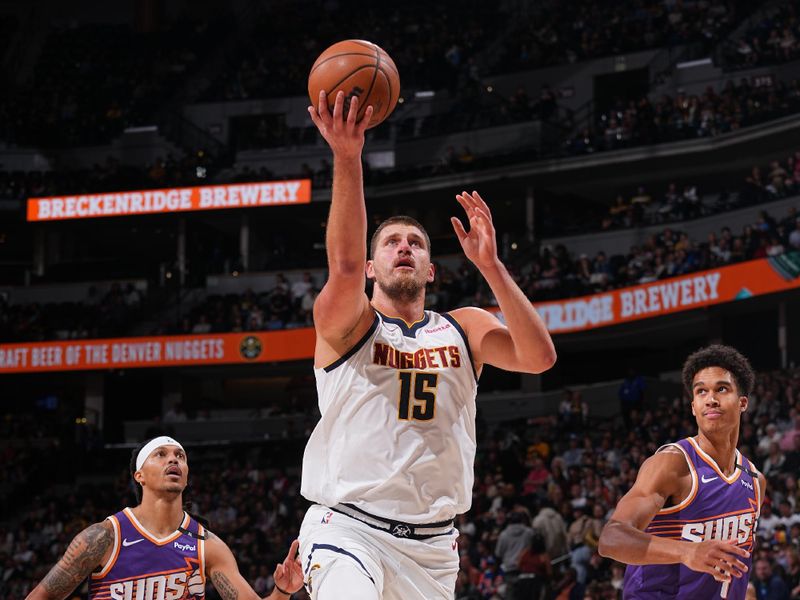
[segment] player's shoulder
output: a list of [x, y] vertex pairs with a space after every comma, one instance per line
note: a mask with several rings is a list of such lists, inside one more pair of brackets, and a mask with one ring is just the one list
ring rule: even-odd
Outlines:
[[88, 526], [77, 534], [71, 542], [69, 552], [74, 556], [81, 556], [84, 561], [94, 567], [103, 563], [110, 555], [115, 546], [119, 543], [113, 526], [108, 518]]
[[668, 444], [656, 450], [656, 452], [646, 459], [642, 466], [643, 471], [646, 468], [657, 472], [669, 474], [669, 476], [681, 476], [690, 474], [690, 467], [686, 456], [682, 450], [675, 444]]
[[113, 537], [115, 534], [115, 530], [109, 518], [107, 518], [90, 525], [77, 534], [96, 542], [101, 542], [110, 536], [109, 540], [113, 541]]
[[459, 324], [466, 329], [476, 326], [491, 324], [493, 325], [499, 323], [498, 318], [491, 312], [482, 308], [470, 306], [456, 308], [443, 314], [449, 316], [456, 320]]
[[661, 448], [643, 462], [638, 471], [634, 488], [647, 493], [657, 493], [662, 496], [666, 497], [681, 493], [682, 489], [690, 485], [688, 481], [691, 477], [691, 470], [684, 454], [674, 447], [667, 446]]
[[463, 318], [467, 319], [482, 318], [496, 318], [490, 311], [476, 306], [463, 306], [451, 310], [444, 314], [452, 315], [455, 318]]

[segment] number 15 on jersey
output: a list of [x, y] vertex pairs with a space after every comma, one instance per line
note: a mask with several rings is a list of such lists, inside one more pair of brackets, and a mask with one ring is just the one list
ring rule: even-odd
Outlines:
[[438, 374], [429, 372], [402, 371], [397, 374], [400, 381], [400, 388], [398, 406], [398, 420], [414, 420], [425, 421], [433, 419], [435, 414], [436, 387], [438, 382]]

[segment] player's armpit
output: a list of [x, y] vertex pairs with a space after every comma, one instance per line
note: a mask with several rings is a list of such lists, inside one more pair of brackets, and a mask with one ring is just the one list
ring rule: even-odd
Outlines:
[[365, 335], [372, 325], [375, 318], [375, 314], [363, 289], [363, 282], [360, 293], [353, 295], [341, 290], [335, 283], [329, 280], [315, 302], [313, 312], [317, 340], [315, 350], [315, 367], [324, 368], [345, 354]]
[[61, 600], [65, 598], [79, 586], [90, 574], [104, 563], [113, 549], [114, 541], [114, 532], [112, 526], [107, 520], [90, 526], [78, 534], [72, 541], [63, 556], [49, 572], [36, 588], [28, 595], [27, 600]]

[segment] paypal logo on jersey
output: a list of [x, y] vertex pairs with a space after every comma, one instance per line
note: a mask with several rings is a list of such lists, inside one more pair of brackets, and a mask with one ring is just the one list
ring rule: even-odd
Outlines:
[[743, 479], [740, 479], [740, 480], [742, 484], [743, 485], [752, 491], [753, 489], [753, 485]]
[[174, 548], [184, 552], [195, 552], [196, 550], [196, 545], [187, 544], [183, 544], [176, 541], [175, 543], [174, 541]]

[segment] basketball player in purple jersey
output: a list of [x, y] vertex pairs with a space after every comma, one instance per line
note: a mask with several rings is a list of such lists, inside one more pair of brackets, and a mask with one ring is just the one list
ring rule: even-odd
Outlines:
[[755, 532], [766, 485], [765, 478], [737, 449], [741, 415], [747, 408], [754, 381], [754, 373], [746, 358], [729, 346], [712, 345], [690, 355], [683, 367], [683, 383], [692, 400], [691, 408], [698, 425], [698, 435], [663, 446], [643, 463], [633, 487], [619, 502], [599, 541], [599, 554], [627, 564], [623, 589], [624, 600], [713, 599], [745, 600], [755, 540]]
[[[74, 538], [64, 555], [29, 595], [27, 600], [63, 600], [89, 576], [89, 599], [94, 600], [200, 600], [204, 598], [207, 576], [223, 600], [257, 600], [258, 596], [239, 572], [236, 561], [228, 546], [183, 509], [183, 493], [188, 481], [188, 465], [185, 451], [177, 441], [163, 435], [149, 441], [134, 451], [131, 467], [132, 476], [137, 485], [138, 506], [125, 509], [85, 529]], [[298, 542], [294, 541], [283, 564], [278, 564], [274, 573], [275, 588], [267, 600], [285, 600], [302, 587], [302, 570], [295, 558]]]

